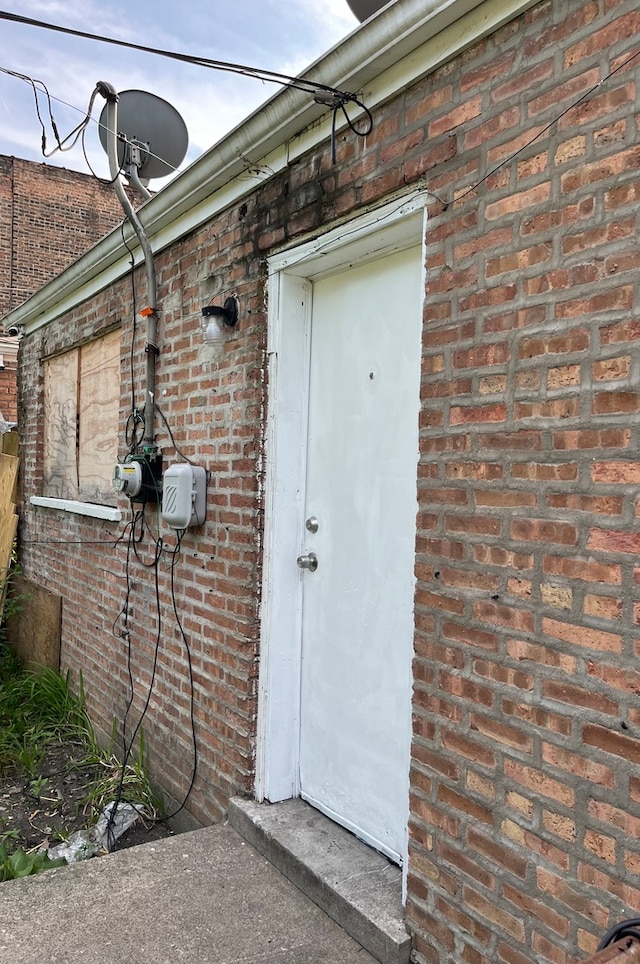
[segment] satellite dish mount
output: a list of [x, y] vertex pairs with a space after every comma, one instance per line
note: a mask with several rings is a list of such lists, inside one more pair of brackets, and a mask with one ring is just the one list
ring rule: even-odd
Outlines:
[[142, 312], [147, 321], [145, 410], [143, 450], [150, 455], [157, 452], [154, 434], [155, 388], [155, 359], [159, 352], [157, 345], [156, 276], [152, 249], [141, 222], [126, 193], [120, 178], [122, 172], [146, 201], [152, 197], [146, 186], [151, 178], [163, 176], [174, 172], [185, 156], [188, 143], [188, 136], [183, 120], [171, 105], [152, 94], [142, 91], [125, 91], [118, 95], [111, 83], [99, 81], [95, 88], [106, 101], [99, 122], [99, 138], [108, 156], [111, 180], [124, 212], [138, 238], [144, 254], [147, 278], [147, 305]]
[[[139, 90], [125, 90], [117, 94], [111, 85], [102, 82], [97, 86], [107, 101], [100, 116], [98, 132], [101, 143], [111, 162], [111, 153], [117, 158], [117, 168], [142, 195], [147, 200], [151, 196], [146, 188], [150, 179], [166, 176], [173, 173], [184, 159], [188, 144], [188, 134], [183, 119], [171, 104], [151, 93]], [[112, 99], [115, 95], [115, 119], [112, 110]], [[106, 88], [106, 94], [101, 88]]]

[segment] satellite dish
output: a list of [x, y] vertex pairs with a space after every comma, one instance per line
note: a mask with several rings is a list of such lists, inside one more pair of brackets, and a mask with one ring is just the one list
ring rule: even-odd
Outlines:
[[[140, 90], [127, 90], [119, 93], [117, 104], [118, 164], [123, 169], [131, 160], [131, 147], [139, 149], [140, 157], [136, 165], [140, 178], [147, 180], [172, 174], [185, 157], [188, 145], [188, 134], [186, 126], [178, 111], [169, 103], [156, 95]], [[103, 148], [108, 154], [108, 130], [107, 119], [108, 105], [104, 106], [100, 116], [98, 133]]]
[[347, 0], [348, 5], [353, 13], [361, 23], [377, 12], [388, 3], [388, 0]]

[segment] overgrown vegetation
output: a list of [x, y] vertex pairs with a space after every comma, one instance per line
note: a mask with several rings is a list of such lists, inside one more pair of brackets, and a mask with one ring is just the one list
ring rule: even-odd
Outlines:
[[[154, 822], [162, 806], [150, 787], [144, 764], [144, 740], [123, 768], [112, 747], [106, 752], [97, 743], [81, 694], [79, 698], [71, 692], [68, 678], [48, 669], [33, 671], [24, 668], [4, 640], [0, 639], [0, 790], [10, 782], [7, 792], [0, 798], [0, 881], [28, 875], [60, 865], [60, 860], [53, 862], [46, 856], [49, 843], [66, 839], [71, 832], [88, 828], [94, 824], [107, 803], [121, 799], [133, 802]], [[16, 798], [19, 791], [26, 803], [18, 816]]]
[[52, 743], [71, 740], [86, 750], [87, 760], [98, 755], [92, 728], [81, 702], [70, 691], [67, 680], [47, 667], [36, 673], [24, 670], [15, 655], [6, 644], [0, 650], [0, 774], [16, 772], [31, 776], [39, 765], [46, 750]]

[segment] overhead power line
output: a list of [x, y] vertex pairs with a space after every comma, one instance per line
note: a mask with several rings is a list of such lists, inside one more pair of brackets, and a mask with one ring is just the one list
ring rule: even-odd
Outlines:
[[[370, 111], [355, 93], [344, 91], [322, 83], [269, 70], [162, 49], [102, 36], [5, 11], [0, 11], [0, 20], [48, 30], [93, 41], [117, 46], [223, 72], [232, 73], [296, 89], [311, 95], [318, 104], [333, 111], [331, 134], [331, 155], [335, 163], [337, 113], [341, 111], [348, 126], [357, 136], [366, 137], [373, 129], [373, 118]], [[38, 105], [37, 86], [43, 88], [48, 100], [50, 96], [43, 83], [6, 69], [5, 72], [31, 83], [36, 103], [36, 110], [43, 132], [43, 154], [47, 156], [45, 151], [46, 139]], [[61, 144], [52, 116], [52, 124], [59, 150], [66, 149], [62, 146], [76, 134], [72, 147], [79, 136], [83, 136], [91, 111], [88, 116]], [[365, 123], [362, 129], [356, 126], [347, 112], [346, 105], [350, 103], [358, 107], [365, 113]]]
[[[338, 96], [342, 103], [353, 102], [366, 110], [357, 95], [317, 82], [269, 70], [162, 49], [102, 36], [5, 11], [0, 11], [0, 19], [98, 42], [122, 47], [220, 71], [234, 73], [295, 88], [314, 95], [320, 91]], [[323, 98], [320, 102], [330, 107], [341, 106]]]

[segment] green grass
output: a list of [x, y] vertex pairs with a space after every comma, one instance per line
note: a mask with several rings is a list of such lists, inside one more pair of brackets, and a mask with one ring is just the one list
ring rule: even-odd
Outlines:
[[[141, 808], [152, 821], [162, 812], [163, 803], [153, 792], [146, 772], [144, 739], [141, 731], [136, 751], [129, 754], [124, 769], [114, 749], [116, 742], [116, 727], [114, 722], [111, 747], [106, 751], [100, 747], [85, 709], [82, 688], [79, 697], [74, 696], [69, 687], [69, 679], [50, 669], [43, 668], [37, 671], [25, 669], [10, 648], [0, 640], [0, 777], [18, 777], [27, 781], [33, 793], [42, 788], [47, 779], [38, 771], [48, 750], [62, 745], [73, 748], [73, 767], [87, 772], [86, 793], [83, 802], [87, 827], [95, 822], [106, 805], [116, 799], [126, 800]], [[11, 853], [11, 832], [0, 833], [0, 881], [15, 871], [21, 874], [37, 872], [49, 865], [23, 861], [18, 849]], [[73, 826], [70, 831], [85, 828]]]
[[67, 741], [76, 741], [86, 748], [88, 756], [97, 754], [97, 747], [90, 721], [83, 707], [82, 698], [75, 697], [70, 691], [67, 678], [48, 668], [35, 672], [25, 670], [9, 647], [0, 645], [0, 774], [9, 775], [14, 772], [33, 777], [48, 747]]

